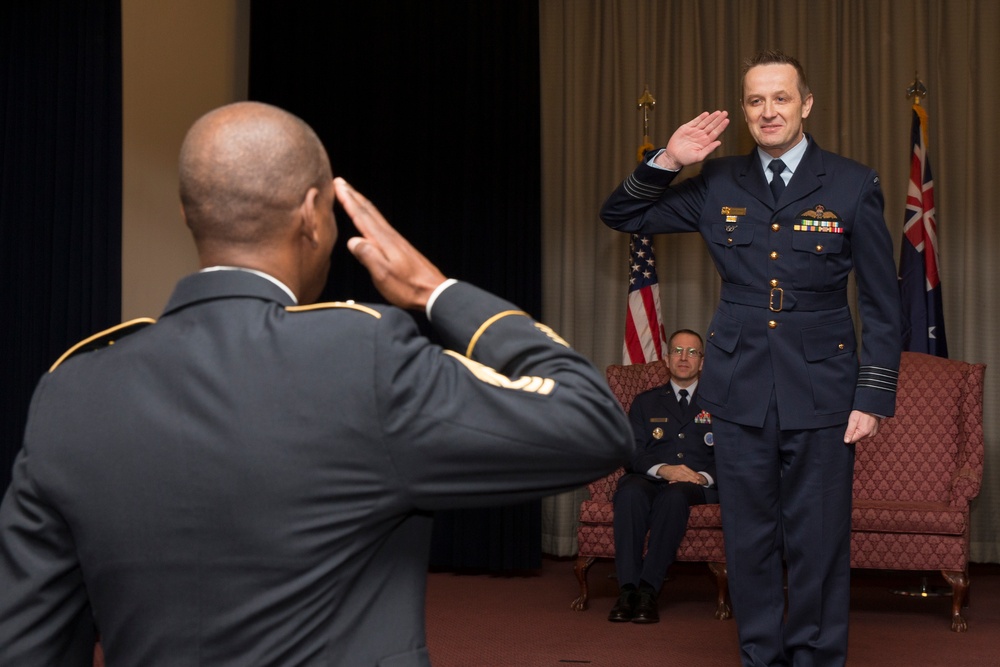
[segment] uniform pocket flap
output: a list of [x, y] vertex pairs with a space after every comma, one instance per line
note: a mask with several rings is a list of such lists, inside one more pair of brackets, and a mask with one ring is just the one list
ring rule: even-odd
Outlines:
[[742, 325], [740, 321], [717, 312], [710, 326], [708, 337], [708, 342], [727, 353], [732, 353], [735, 349], [740, 338]]
[[802, 330], [802, 341], [805, 359], [809, 362], [819, 361], [841, 355], [855, 353], [856, 345], [853, 324], [849, 318], [842, 321], [808, 328]]
[[754, 226], [750, 224], [728, 224], [718, 223], [712, 225], [711, 234], [711, 238], [712, 242], [723, 246], [743, 246], [751, 244], [754, 236]]
[[812, 253], [817, 255], [830, 254], [835, 254], [841, 252], [843, 241], [843, 234], [812, 232], [794, 232], [792, 235], [792, 246], [796, 251]]

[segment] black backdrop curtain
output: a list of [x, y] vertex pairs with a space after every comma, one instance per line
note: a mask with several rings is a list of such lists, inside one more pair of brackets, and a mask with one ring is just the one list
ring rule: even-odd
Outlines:
[[2, 378], [0, 385], [0, 490], [9, 485], [12, 462], [21, 445], [28, 404], [37, 380], [63, 351], [78, 340], [120, 321], [121, 287], [121, 31], [120, 0], [13, 0], [0, 3], [0, 262], [0, 279], [6, 298], [0, 355]]
[[[313, 126], [329, 150], [333, 169], [373, 201], [389, 220], [449, 276], [469, 281], [513, 301], [538, 318], [541, 310], [540, 236], [540, 104], [537, 0], [495, 0], [479, 2], [452, 0], [365, 0], [280, 2], [257, 0], [251, 3], [250, 98], [287, 108]], [[500, 570], [540, 567], [540, 511], [538, 502], [514, 507], [438, 514], [431, 566]], [[346, 215], [338, 214], [341, 238], [334, 253], [334, 265], [324, 298], [380, 301], [366, 273], [347, 252], [343, 241], [355, 233]]]

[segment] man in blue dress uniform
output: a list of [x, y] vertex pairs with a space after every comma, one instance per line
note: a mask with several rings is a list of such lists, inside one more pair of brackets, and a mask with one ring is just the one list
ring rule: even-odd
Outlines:
[[[607, 199], [600, 214], [606, 225], [624, 232], [659, 233], [697, 231], [703, 236], [722, 279], [720, 301], [709, 328], [700, 403], [712, 413], [729, 577], [744, 666], [821, 666], [845, 664], [848, 626], [851, 495], [855, 443], [876, 433], [880, 417], [893, 415], [900, 352], [899, 303], [891, 239], [883, 219], [883, 198], [877, 174], [868, 167], [821, 149], [802, 127], [814, 104], [801, 64], [779, 51], [766, 51], [745, 62], [741, 103], [744, 117], [757, 146], [750, 154], [706, 161], [699, 176], [671, 185], [681, 168], [701, 161], [722, 144], [718, 139], [729, 123], [727, 111], [706, 112], [676, 130], [663, 150], [650, 154]], [[862, 331], [859, 346], [846, 292], [850, 271], [856, 275]], [[787, 566], [787, 617], [784, 583]]]
[[636, 447], [624, 475], [620, 478], [614, 500], [615, 565], [621, 594], [608, 616], [611, 622], [656, 623], [659, 619], [657, 600], [659, 591], [686, 531], [691, 505], [718, 502], [711, 415], [698, 404], [698, 382], [703, 364], [704, 342], [698, 333], [684, 329], [670, 335], [665, 361], [671, 375], [669, 384], [638, 394], [629, 411]]

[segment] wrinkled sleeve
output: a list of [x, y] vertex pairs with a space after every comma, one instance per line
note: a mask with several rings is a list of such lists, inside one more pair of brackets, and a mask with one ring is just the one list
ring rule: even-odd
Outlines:
[[400, 486], [410, 494], [413, 505], [427, 510], [520, 502], [583, 485], [622, 466], [633, 450], [632, 432], [626, 416], [600, 373], [553, 331], [509, 303], [469, 284], [459, 283], [445, 290], [435, 302], [433, 326], [443, 345], [434, 345], [410, 328], [384, 319], [376, 335], [376, 392], [383, 443]]

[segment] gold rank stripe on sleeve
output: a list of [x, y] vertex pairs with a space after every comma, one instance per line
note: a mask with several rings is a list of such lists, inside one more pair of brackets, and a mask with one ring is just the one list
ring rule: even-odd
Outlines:
[[77, 343], [61, 355], [49, 369], [50, 374], [66, 360], [76, 354], [113, 345], [115, 341], [156, 322], [153, 318], [138, 318], [120, 324], [95, 334]]
[[556, 384], [553, 379], [532, 376], [528, 376], [512, 379], [491, 368], [451, 350], [444, 350], [444, 354], [457, 360], [461, 363], [479, 380], [487, 384], [501, 388], [543, 395], [551, 394]]
[[[466, 351], [465, 356], [471, 358], [475, 347], [479, 340], [488, 328], [501, 319], [510, 316], [522, 316], [530, 318], [531, 316], [523, 311], [510, 310], [502, 312], [492, 316], [483, 323], [472, 336]], [[570, 345], [561, 336], [548, 326], [538, 322], [534, 322], [534, 327], [543, 333], [553, 341], [569, 349]]]
[[369, 307], [349, 302], [323, 302], [307, 305], [286, 306], [286, 311], [291, 312], [307, 312], [316, 310], [331, 309], [349, 309], [369, 314], [377, 319], [381, 319], [381, 314], [376, 310]]
[[534, 325], [538, 330], [542, 332], [552, 340], [561, 345], [568, 348], [570, 347], [569, 343], [548, 326], [541, 323], [535, 322]]

